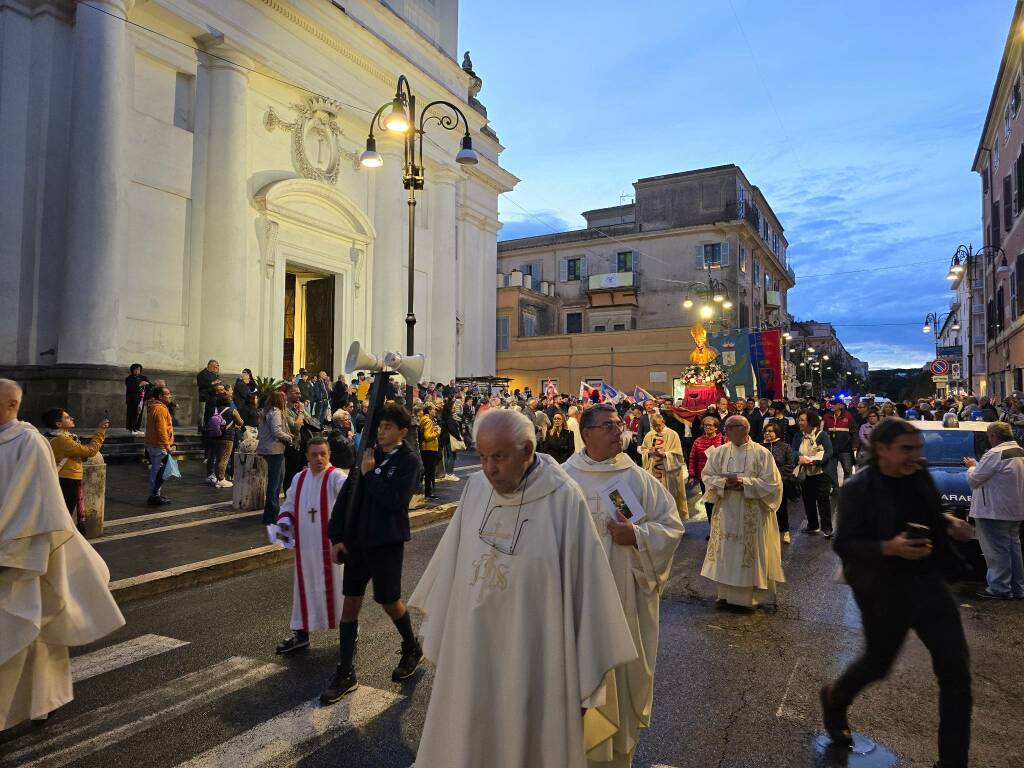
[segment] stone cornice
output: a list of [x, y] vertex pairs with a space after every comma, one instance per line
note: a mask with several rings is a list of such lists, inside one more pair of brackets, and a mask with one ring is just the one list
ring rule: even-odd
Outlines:
[[69, 24], [72, 20], [74, 13], [74, 0], [0, 0], [0, 10], [15, 12], [22, 16], [31, 19], [37, 16], [51, 15]]

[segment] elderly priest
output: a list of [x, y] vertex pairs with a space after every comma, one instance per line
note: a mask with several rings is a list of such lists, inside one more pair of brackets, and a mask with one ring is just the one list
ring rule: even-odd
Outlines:
[[[492, 409], [476, 418], [473, 432], [483, 470], [469, 479], [460, 504], [409, 603], [426, 613], [421, 627], [424, 655], [437, 666], [415, 768], [585, 768], [584, 711], [606, 704], [605, 673], [638, 657], [604, 550], [580, 490], [553, 458], [535, 453], [535, 428], [529, 419], [515, 411]], [[604, 723], [605, 730], [615, 731], [614, 723]]]
[[[684, 532], [674, 499], [657, 479], [637, 466], [621, 449], [622, 422], [613, 406], [602, 403], [585, 410], [579, 420], [584, 450], [573, 455], [565, 464], [565, 470], [581, 487], [602, 541], [639, 656], [637, 660], [618, 667], [606, 677], [606, 703], [597, 710], [607, 721], [617, 723], [618, 731], [592, 746], [587, 755], [591, 768], [627, 768], [631, 765], [640, 730], [649, 726], [653, 701], [653, 679], [658, 646], [661, 590], [671, 571], [674, 554]], [[629, 510], [635, 524], [608, 501], [617, 490], [618, 498], [631, 496], [640, 504], [640, 510]], [[595, 716], [587, 716], [589, 725]]]
[[776, 583], [784, 581], [781, 558], [781, 540], [775, 513], [782, 499], [783, 490], [781, 477], [770, 451], [749, 439], [749, 423], [744, 416], [734, 415], [725, 420], [726, 443], [709, 451], [702, 477], [706, 490], [703, 500], [715, 506], [707, 552], [701, 574], [718, 584], [718, 604], [751, 609], [762, 603], [776, 603]]
[[73, 699], [68, 647], [92, 643], [125, 624], [108, 588], [109, 572], [104, 562], [76, 529], [64, 502], [50, 445], [33, 426], [17, 419], [22, 394], [19, 385], [7, 379], [0, 379], [0, 732], [25, 720], [45, 720], [50, 713]]

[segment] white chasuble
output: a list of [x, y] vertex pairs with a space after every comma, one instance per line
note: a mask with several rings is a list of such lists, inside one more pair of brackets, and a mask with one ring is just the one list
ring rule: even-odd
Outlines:
[[[603, 711], [612, 720], [609, 706], [614, 698], [618, 729], [614, 736], [603, 740], [586, 754], [592, 764], [629, 765], [641, 729], [649, 727], [653, 701], [653, 683], [658, 646], [661, 591], [671, 572], [673, 558], [684, 532], [674, 501], [664, 486], [623, 453], [608, 461], [595, 462], [583, 451], [572, 456], [564, 465], [566, 471], [582, 490], [605, 551], [639, 658], [610, 672], [605, 680], [608, 693]], [[637, 543], [635, 547], [615, 544], [607, 530], [609, 512], [601, 502], [600, 491], [618, 479], [629, 487], [644, 509], [645, 517], [633, 528]]]
[[687, 472], [685, 459], [678, 433], [664, 426], [661, 432], [652, 429], [645, 437], [639, 449], [643, 459], [643, 468], [664, 486], [674, 501], [680, 519], [685, 520], [689, 517], [686, 489]]
[[347, 473], [330, 465], [322, 474], [315, 475], [307, 468], [296, 474], [288, 490], [278, 518], [279, 525], [285, 520], [290, 520], [294, 528], [295, 565], [291, 629], [309, 631], [336, 628], [341, 615], [343, 567], [331, 560], [328, 527], [331, 511], [345, 481]]
[[551, 456], [539, 455], [521, 487], [508, 496], [495, 493], [482, 471], [469, 478], [459, 506], [408, 604], [424, 612], [421, 631], [425, 656], [436, 665], [433, 687], [415, 765], [420, 768], [582, 768], [586, 766], [582, 709], [604, 704], [604, 675], [616, 666], [638, 658], [604, 550], [578, 487]]
[[[719, 585], [719, 597], [731, 603], [745, 607], [754, 607], [760, 599], [774, 602], [775, 584], [784, 580], [781, 557], [781, 540], [775, 512], [783, 498], [782, 479], [769, 450], [749, 440], [743, 445], [738, 447], [729, 442], [707, 452], [708, 461], [701, 476], [706, 488], [703, 500], [714, 505], [709, 543], [701, 574]], [[728, 474], [735, 474], [742, 484], [742, 489], [727, 489], [726, 484]]]
[[0, 731], [27, 719], [43, 717], [73, 699], [68, 647], [92, 643], [126, 623], [108, 589], [109, 572], [104, 561], [76, 529], [64, 503], [51, 449], [47, 441], [28, 423], [14, 421], [0, 428]]

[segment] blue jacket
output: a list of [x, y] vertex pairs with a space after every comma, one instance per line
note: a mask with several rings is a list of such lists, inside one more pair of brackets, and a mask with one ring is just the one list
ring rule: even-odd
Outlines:
[[[838, 487], [838, 474], [837, 461], [830, 436], [823, 430], [817, 434], [816, 443], [822, 447], [824, 451], [822, 458], [813, 462], [822, 468], [825, 474], [831, 480], [833, 487]], [[795, 457], [799, 462], [800, 447], [803, 437], [803, 432], [798, 430], [794, 436], [792, 445]]]

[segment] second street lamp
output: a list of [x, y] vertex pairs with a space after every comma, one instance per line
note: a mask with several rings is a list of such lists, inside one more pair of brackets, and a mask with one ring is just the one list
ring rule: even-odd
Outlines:
[[[394, 98], [380, 107], [371, 119], [365, 150], [360, 157], [361, 164], [368, 168], [379, 168], [385, 162], [376, 147], [375, 129], [403, 135], [403, 186], [408, 192], [408, 272], [406, 355], [414, 355], [414, 331], [416, 320], [414, 309], [415, 227], [416, 190], [423, 189], [425, 176], [423, 157], [423, 141], [426, 126], [433, 121], [445, 130], [453, 131], [462, 126], [464, 130], [460, 149], [454, 158], [459, 165], [475, 165], [480, 161], [473, 145], [466, 116], [458, 106], [446, 100], [432, 100], [417, 114], [416, 99], [405, 75], [401, 75], [398, 80]], [[415, 382], [406, 381], [406, 405], [410, 410], [413, 404], [412, 389]]]
[[968, 321], [967, 386], [968, 394], [974, 394], [973, 362], [974, 336], [973, 332], [974, 318], [973, 308], [974, 296], [974, 270], [977, 258], [981, 256], [1000, 257], [1005, 261], [1005, 252], [999, 246], [984, 246], [975, 252], [970, 244], [958, 246], [951, 260], [950, 268], [946, 277], [950, 280], [965, 279], [967, 283], [968, 310], [967, 315]]

